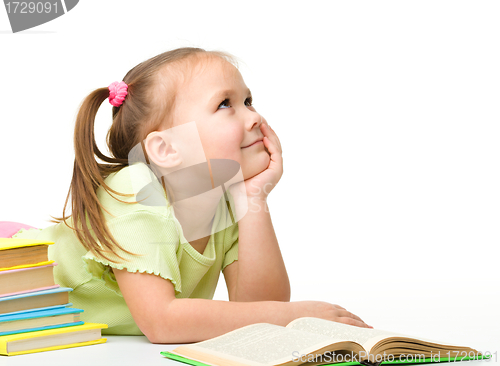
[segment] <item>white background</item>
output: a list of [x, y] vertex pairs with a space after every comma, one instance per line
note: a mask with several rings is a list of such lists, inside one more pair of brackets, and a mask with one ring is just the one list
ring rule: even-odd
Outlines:
[[[0, 7], [0, 134], [1, 178], [0, 221], [18, 221], [42, 228], [50, 225], [50, 215], [60, 217], [72, 175], [74, 121], [80, 103], [89, 92], [121, 79], [136, 64], [166, 50], [186, 46], [228, 51], [245, 62], [239, 68], [253, 95], [255, 106], [277, 133], [283, 146], [284, 176], [267, 200], [292, 287], [292, 300], [320, 300], [342, 305], [375, 327], [460, 344], [491, 352], [500, 351], [500, 278], [499, 273], [500, 163], [500, 4], [495, 1], [231, 1], [108, 1], [84, 0], [67, 14], [47, 24], [13, 35], [5, 11]], [[111, 104], [104, 102], [95, 126], [99, 145], [106, 151], [104, 139], [111, 122]], [[215, 299], [228, 299], [222, 273]]]

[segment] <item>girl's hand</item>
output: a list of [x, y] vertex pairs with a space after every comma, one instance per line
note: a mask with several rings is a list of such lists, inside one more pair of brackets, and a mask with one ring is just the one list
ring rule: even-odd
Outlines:
[[277, 135], [265, 120], [260, 127], [264, 136], [263, 141], [264, 145], [270, 156], [270, 162], [268, 166], [265, 170], [251, 178], [244, 181], [245, 185], [246, 193], [249, 198], [253, 198], [253, 197], [265, 200], [271, 191], [276, 185], [281, 178], [283, 171], [283, 164], [281, 144]]
[[368, 325], [361, 319], [357, 316], [351, 313], [344, 308], [340, 306], [320, 301], [295, 301], [288, 304], [291, 306], [294, 319], [302, 317], [315, 317], [356, 326], [368, 328], [374, 328]]

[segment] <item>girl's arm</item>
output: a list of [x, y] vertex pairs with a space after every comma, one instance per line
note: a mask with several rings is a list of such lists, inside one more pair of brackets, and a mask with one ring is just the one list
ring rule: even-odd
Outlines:
[[238, 223], [239, 230], [238, 259], [225, 268], [224, 274], [231, 301], [290, 301], [290, 283], [273, 226], [268, 206], [266, 200], [258, 197], [250, 197], [248, 203], [248, 211]]
[[173, 283], [153, 274], [141, 273], [133, 273], [112, 268], [126, 303], [138, 327], [152, 343], [187, 343], [203, 341], [218, 336], [247, 325], [258, 323], [269, 323], [283, 326], [300, 317], [309, 316], [330, 320], [363, 327], [369, 327], [359, 318], [338, 305], [334, 305], [321, 301], [301, 301], [293, 302], [271, 301], [240, 302], [202, 299], [176, 299]]
[[269, 209], [267, 205], [267, 197], [272, 189], [276, 186], [283, 173], [282, 148], [278, 137], [266, 122], [260, 125], [260, 129], [264, 136], [263, 141], [270, 156], [269, 165], [265, 170], [241, 183], [233, 185], [229, 188], [234, 197], [246, 197], [248, 202], [248, 209], [238, 222], [239, 230], [239, 242], [238, 259], [225, 268], [224, 274], [228, 288], [230, 299], [240, 302], [269, 300], [290, 302], [290, 284], [285, 266], [271, 220]]
[[246, 325], [263, 322], [281, 325], [285, 326], [296, 317], [293, 313], [289, 302], [271, 301], [244, 302], [198, 299], [176, 299], [173, 283], [155, 275], [144, 273], [130, 273], [126, 269], [120, 270], [112, 268], [126, 303], [138, 327], [152, 343], [184, 343], [197, 342], [218, 336]]

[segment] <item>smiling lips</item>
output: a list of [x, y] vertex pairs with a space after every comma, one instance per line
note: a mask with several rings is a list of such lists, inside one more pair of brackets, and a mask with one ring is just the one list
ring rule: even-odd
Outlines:
[[251, 144], [247, 146], [246, 146], [242, 148], [246, 148], [257, 145], [262, 142], [262, 139], [258, 140]]

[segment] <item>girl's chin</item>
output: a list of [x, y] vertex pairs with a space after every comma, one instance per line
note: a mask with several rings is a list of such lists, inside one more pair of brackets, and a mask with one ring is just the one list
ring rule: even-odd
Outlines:
[[255, 176], [266, 170], [268, 167], [270, 162], [270, 158], [268, 154], [264, 155], [266, 156], [255, 158], [252, 162], [252, 164], [247, 165], [249, 166], [242, 167], [242, 171], [244, 179], [246, 180]]

